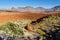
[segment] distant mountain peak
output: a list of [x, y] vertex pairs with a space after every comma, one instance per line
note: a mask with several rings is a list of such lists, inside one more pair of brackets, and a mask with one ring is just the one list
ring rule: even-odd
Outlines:
[[34, 8], [31, 6], [27, 6], [24, 8]]
[[53, 8], [60, 8], [60, 6], [56, 6]]
[[52, 11], [60, 11], [60, 6], [56, 6], [52, 8], [47, 9], [42, 7], [37, 7], [35, 8], [31, 6], [28, 6], [24, 7], [19, 7], [15, 8], [13, 7], [10, 9], [14, 11], [25, 12], [41, 12]]

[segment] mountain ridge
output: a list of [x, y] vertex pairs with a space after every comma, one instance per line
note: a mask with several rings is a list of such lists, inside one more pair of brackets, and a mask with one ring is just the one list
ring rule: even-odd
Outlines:
[[16, 7], [18, 8], [12, 7], [11, 9], [7, 9], [7, 11], [12, 11], [23, 12], [60, 12], [60, 4], [59, 6], [55, 6], [51, 8], [46, 9], [46, 8], [41, 7], [37, 7], [35, 8], [31, 6], [21, 7]]

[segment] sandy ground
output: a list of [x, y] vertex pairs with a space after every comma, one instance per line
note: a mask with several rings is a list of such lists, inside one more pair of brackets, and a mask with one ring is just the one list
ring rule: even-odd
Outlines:
[[40, 18], [44, 16], [45, 16], [49, 15], [45, 13], [33, 13], [25, 12], [27, 13], [17, 12], [0, 12], [0, 23], [4, 23], [4, 22], [12, 20], [12, 21], [25, 19], [29, 19], [34, 20]]

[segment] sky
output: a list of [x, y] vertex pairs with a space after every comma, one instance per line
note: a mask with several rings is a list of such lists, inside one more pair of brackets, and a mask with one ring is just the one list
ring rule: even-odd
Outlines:
[[0, 8], [5, 8], [18, 7], [23, 7], [28, 6], [37, 7], [41, 6], [39, 7], [49, 8], [60, 5], [60, 0], [0, 0]]

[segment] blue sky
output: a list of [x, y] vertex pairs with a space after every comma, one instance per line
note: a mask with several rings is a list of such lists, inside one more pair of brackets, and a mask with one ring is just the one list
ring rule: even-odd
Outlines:
[[49, 8], [60, 5], [60, 0], [0, 0], [0, 8], [9, 8], [14, 7], [18, 7], [31, 6], [36, 7], [41, 6], [39, 7]]

